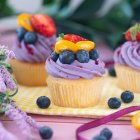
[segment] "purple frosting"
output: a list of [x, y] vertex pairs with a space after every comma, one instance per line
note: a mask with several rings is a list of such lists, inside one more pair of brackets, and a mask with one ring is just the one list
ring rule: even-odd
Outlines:
[[16, 59], [22, 61], [32, 63], [36, 63], [45, 62], [47, 58], [53, 50], [54, 46], [56, 42], [56, 35], [52, 36], [53, 37], [48, 38], [37, 33], [38, 39], [36, 43], [34, 44], [28, 44], [28, 45], [23, 41], [19, 42], [17, 38], [14, 44], [13, 49], [13, 50], [16, 56]]
[[102, 76], [105, 72], [104, 63], [100, 60], [96, 60], [98, 61], [91, 60], [87, 63], [81, 63], [76, 60], [71, 64], [70, 65], [68, 64], [62, 64], [59, 60], [59, 59], [55, 62], [49, 58], [48, 58], [46, 62], [46, 67], [45, 65], [46, 70], [49, 74], [54, 76], [57, 77], [69, 79], [77, 79], [81, 78], [90, 79], [96, 76]]
[[115, 51], [114, 56], [114, 60], [116, 64], [125, 65], [129, 66], [137, 70], [140, 70], [140, 42], [134, 41], [128, 41], [126, 42], [120, 47]]

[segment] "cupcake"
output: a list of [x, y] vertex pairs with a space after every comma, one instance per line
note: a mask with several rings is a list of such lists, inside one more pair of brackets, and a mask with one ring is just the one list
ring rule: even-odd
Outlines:
[[26, 13], [19, 15], [17, 19], [18, 23], [17, 35], [16, 39], [12, 48], [16, 56], [16, 59], [11, 61], [10, 62], [12, 66], [15, 77], [16, 78], [18, 83], [23, 85], [30, 86], [42, 86], [46, 85], [46, 80], [47, 74], [45, 71], [45, 62], [47, 58], [53, 50], [56, 40], [56, 29], [55, 25], [53, 21], [49, 16], [42, 14], [35, 14], [33, 15], [25, 14]]
[[86, 39], [76, 35], [70, 34], [66, 34], [68, 35], [63, 35], [59, 41], [55, 44], [55, 47], [54, 51], [46, 61], [46, 67], [45, 65], [46, 70], [49, 74], [48, 79], [47, 77], [47, 82], [51, 95], [53, 103], [58, 106], [65, 107], [81, 108], [90, 107], [97, 105], [101, 97], [102, 81], [102, 77], [105, 72], [104, 63], [99, 59], [99, 55], [98, 51], [94, 47], [94, 42], [87, 40]]
[[114, 54], [115, 67], [117, 75], [118, 81], [118, 83], [119, 87], [125, 90], [129, 90], [138, 93], [140, 93], [140, 25], [138, 22], [137, 24], [129, 29], [128, 30], [125, 34], [125, 37], [127, 41], [118, 48], [117, 49]]

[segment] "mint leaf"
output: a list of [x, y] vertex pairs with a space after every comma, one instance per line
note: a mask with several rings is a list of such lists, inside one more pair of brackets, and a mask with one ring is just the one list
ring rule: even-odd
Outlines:
[[136, 33], [137, 31], [135, 26], [131, 28], [130, 31], [132, 40], [136, 40]]

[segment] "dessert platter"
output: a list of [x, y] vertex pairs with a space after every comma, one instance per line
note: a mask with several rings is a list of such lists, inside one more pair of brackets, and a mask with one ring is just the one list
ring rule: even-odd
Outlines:
[[[1, 100], [4, 100], [7, 96], [7, 101], [2, 102], [2, 106], [3, 112], [14, 120], [10, 115], [13, 109], [16, 113], [16, 110], [24, 111], [28, 113], [47, 115], [72, 116], [76, 117], [101, 118], [86, 124], [78, 128], [76, 132], [76, 136], [77, 140], [85, 140], [78, 134], [83, 131], [106, 123], [116, 119], [126, 120], [127, 119], [132, 120], [132, 124], [136, 129], [140, 128], [138, 120], [140, 113], [135, 111], [140, 110], [140, 64], [140, 23], [137, 23], [126, 31], [125, 36], [126, 41], [122, 45], [118, 47], [114, 53], [114, 68], [107, 70], [104, 63], [101, 59], [99, 51], [96, 47], [96, 43], [78, 35], [72, 34], [62, 34], [56, 35], [56, 27], [52, 18], [44, 14], [34, 14], [32, 15], [24, 13], [18, 16], [17, 19], [18, 25], [16, 37], [11, 51], [1, 45], [0, 61], [4, 61], [9, 56], [8, 62], [0, 62], [0, 78], [4, 80], [1, 84], [0, 88], [0, 92], [5, 93]], [[38, 126], [34, 120], [25, 119], [25, 121], [37, 129], [39, 129], [39, 133], [42, 138], [49, 138], [52, 136], [52, 132], [49, 128]], [[110, 132], [110, 137], [104, 140], [109, 140], [112, 136], [111, 132], [107, 129], [101, 131], [101, 135], [107, 131], [108, 135]], [[50, 136], [44, 136], [44, 131], [49, 131]], [[16, 80], [12, 79], [9, 72], [13, 72], [13, 75]], [[25, 118], [29, 118], [26, 113], [21, 113]], [[26, 132], [22, 132], [27, 135]], [[98, 138], [94, 139], [98, 140]]]

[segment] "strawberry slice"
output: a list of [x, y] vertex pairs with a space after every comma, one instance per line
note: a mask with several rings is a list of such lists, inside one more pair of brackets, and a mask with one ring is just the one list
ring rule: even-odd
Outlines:
[[32, 15], [30, 19], [31, 25], [33, 26], [34, 30], [45, 36], [50, 37], [52, 37], [56, 32], [56, 28], [54, 22], [52, 18], [46, 15], [42, 14], [34, 14], [36, 15]]
[[140, 23], [138, 23], [136, 24], [130, 28], [126, 31], [125, 36], [126, 40], [131, 41], [136, 41], [134, 40], [139, 41], [140, 41]]
[[80, 41], [84, 41], [88, 40], [80, 36], [72, 34], [67, 34], [65, 35], [64, 35], [63, 39], [65, 40], [72, 41], [70, 42], [76, 43]]

